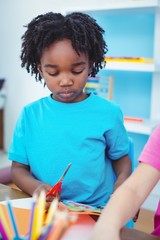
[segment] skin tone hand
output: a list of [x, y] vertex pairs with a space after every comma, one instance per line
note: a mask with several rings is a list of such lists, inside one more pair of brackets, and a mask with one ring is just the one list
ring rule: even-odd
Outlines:
[[[13, 161], [11, 171], [12, 179], [17, 186], [18, 187], [24, 192], [31, 196], [35, 193], [39, 196], [40, 192], [43, 190], [44, 190], [46, 194], [52, 187], [51, 185], [44, 183], [34, 178], [30, 172], [30, 169], [28, 165], [26, 165], [19, 163]], [[46, 198], [46, 209], [48, 209], [50, 205], [54, 198], [54, 196], [50, 195]]]
[[[59, 202], [58, 206], [59, 210], [63, 211], [67, 211], [67, 209], [66, 205], [61, 202], [60, 203], [60, 195], [58, 194], [57, 193], [56, 197], [54, 195], [50, 195], [46, 197], [46, 210], [47, 212], [49, 208], [51, 204], [51, 203], [53, 200], [53, 199], [57, 198], [59, 201]], [[41, 191], [43, 190], [44, 191], [47, 193], [51, 188], [50, 185], [42, 183], [43, 184], [41, 184], [36, 188], [38, 189], [35, 189], [34, 193], [35, 193], [39, 196]]]
[[[42, 190], [45, 191], [46, 194], [49, 190], [50, 192], [51, 186], [50, 185], [43, 183], [41, 183], [35, 190], [33, 193], [34, 195], [35, 193], [38, 197], [40, 194], [40, 193]], [[50, 195], [46, 197], [46, 210], [48, 210], [48, 207], [49, 209], [51, 203], [55, 197], [56, 196]], [[57, 197], [60, 201], [60, 197], [58, 196]]]
[[137, 168], [123, 184], [115, 191], [110, 200], [103, 211], [94, 228], [91, 236], [90, 240], [109, 240], [113, 239], [116, 240], [120, 240], [120, 230], [135, 214], [149, 194], [160, 178], [160, 172], [156, 169], [142, 162]]

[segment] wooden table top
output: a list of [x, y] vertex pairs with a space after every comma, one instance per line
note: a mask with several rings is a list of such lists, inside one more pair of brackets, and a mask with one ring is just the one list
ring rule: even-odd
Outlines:
[[30, 197], [28, 195], [23, 192], [16, 189], [14, 189], [8, 186], [1, 184], [0, 185], [0, 201], [4, 201], [6, 197], [9, 197], [11, 199], [17, 199]]
[[[156, 237], [150, 234], [145, 233], [137, 230], [135, 229], [131, 229], [124, 227], [121, 232], [121, 239], [124, 240], [158, 240], [158, 239], [160, 240], [160, 237]], [[0, 185], [0, 201], [6, 200], [5, 199], [7, 195], [10, 199], [17, 199], [24, 198], [28, 198], [29, 196], [23, 192], [16, 189], [14, 189], [8, 186], [1, 184]]]

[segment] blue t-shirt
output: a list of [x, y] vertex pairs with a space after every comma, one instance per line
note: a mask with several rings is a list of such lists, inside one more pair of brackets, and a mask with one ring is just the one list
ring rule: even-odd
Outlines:
[[8, 155], [9, 159], [30, 166], [30, 169], [35, 178], [43, 182], [53, 185], [57, 182], [69, 163], [73, 163], [72, 164], [63, 181], [61, 199], [64, 202], [70, 200], [94, 206], [105, 206], [108, 200], [113, 191], [115, 177], [111, 162], [127, 154], [129, 150], [128, 136], [124, 126], [122, 113], [119, 106], [107, 100], [100, 98], [92, 93], [88, 98], [80, 102], [72, 103], [64, 103], [56, 101], [50, 96], [41, 99], [25, 106], [17, 122]]

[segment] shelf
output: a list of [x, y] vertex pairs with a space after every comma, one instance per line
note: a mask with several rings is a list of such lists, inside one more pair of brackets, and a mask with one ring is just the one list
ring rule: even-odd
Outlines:
[[72, 6], [73, 7], [68, 8], [68, 11], [66, 12], [70, 12], [77, 11], [78, 8], [78, 11], [89, 12], [91, 13], [96, 11], [96, 13], [103, 14], [103, 12], [106, 14], [112, 13], [116, 13], [116, 11], [123, 13], [127, 12], [127, 13], [131, 11], [132, 12], [139, 11], [143, 12], [147, 11], [151, 12], [156, 10], [157, 7], [160, 7], [159, 1], [157, 0], [109, 0], [111, 1], [102, 0], [99, 2], [96, 0], [92, 0], [92, 4], [90, 4], [89, 0], [88, 2], [86, 1], [85, 7], [78, 6], [77, 2], [73, 3]]
[[141, 134], [150, 135], [156, 127], [158, 125], [159, 121], [157, 120], [153, 120], [145, 119], [144, 122], [138, 122], [124, 121], [124, 124], [128, 132], [131, 132]]
[[141, 63], [125, 62], [107, 62], [106, 65], [105, 69], [107, 70], [122, 71], [134, 71], [151, 72], [156, 72], [160, 71], [160, 66], [158, 70], [158, 67], [153, 63]]

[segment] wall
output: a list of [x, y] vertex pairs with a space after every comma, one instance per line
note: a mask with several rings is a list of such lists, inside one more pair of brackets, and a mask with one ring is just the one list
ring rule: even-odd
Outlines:
[[36, 82], [35, 79], [28, 74], [25, 69], [21, 69], [19, 55], [20, 57], [21, 41], [21, 37], [26, 29], [23, 26], [29, 22], [33, 18], [39, 14], [51, 11], [59, 12], [60, 10], [63, 14], [64, 10], [63, 5], [60, 0], [53, 0], [55, 1], [47, 0], [33, 0], [35, 1], [27, 0], [26, 1], [16, 0], [12, 1], [8, 0], [0, 0], [0, 32], [1, 38], [0, 51], [1, 55], [0, 62], [0, 77], [6, 79], [6, 86], [7, 96], [5, 108], [5, 112], [4, 123], [5, 127], [4, 132], [4, 147], [7, 152], [13, 130], [15, 122], [22, 107], [26, 104], [40, 97], [44, 96], [48, 93], [47, 89], [43, 88], [42, 84]]
[[7, 96], [5, 110], [5, 114], [4, 123], [5, 127], [4, 132], [4, 147], [7, 152], [15, 122], [20, 111], [23, 105], [46, 94], [47, 90], [46, 92], [41, 84], [35, 82], [34, 77], [31, 77], [26, 71], [21, 69], [19, 55], [20, 57], [21, 41], [21, 37], [25, 30], [23, 26], [29, 22], [33, 17], [41, 13], [46, 13], [44, 12], [49, 11], [57, 6], [57, 0], [54, 5], [51, 1], [24, 1], [16, 0], [12, 1], [8, 0], [2, 0], [0, 4], [0, 31], [1, 39], [0, 50], [1, 54], [0, 63], [0, 77], [4, 77], [6, 80], [6, 86]]

